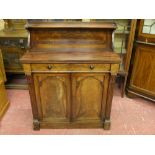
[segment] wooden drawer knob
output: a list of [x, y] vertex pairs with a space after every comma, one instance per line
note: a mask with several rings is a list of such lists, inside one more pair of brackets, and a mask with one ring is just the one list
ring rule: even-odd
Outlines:
[[95, 67], [94, 65], [90, 65], [89, 67], [92, 71]]
[[52, 69], [52, 65], [48, 65], [47, 67], [50, 71]]

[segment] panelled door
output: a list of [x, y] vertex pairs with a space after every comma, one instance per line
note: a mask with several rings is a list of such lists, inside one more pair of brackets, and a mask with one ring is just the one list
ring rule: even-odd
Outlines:
[[60, 74], [50, 73], [48, 74], [34, 74], [34, 78], [36, 93], [36, 97], [37, 101], [40, 120], [51, 121], [49, 122], [56, 121], [60, 122], [65, 120], [69, 122], [91, 120], [100, 120], [104, 119], [105, 113], [106, 102], [109, 76], [108, 74], [98, 73], [77, 73], [69, 74], [71, 73], [63, 74], [65, 73]]
[[90, 73], [82, 74], [78, 73], [80, 74], [73, 74], [72, 77], [72, 107], [73, 119], [74, 121], [78, 121], [89, 120], [87, 121], [94, 120], [100, 120], [103, 118], [104, 118], [105, 113], [106, 99], [107, 95], [108, 81], [109, 77], [108, 74], [99, 74]]
[[34, 78], [36, 93], [36, 99], [37, 101], [40, 120], [52, 121], [62, 121], [67, 120], [69, 119], [70, 109], [70, 81], [69, 74], [36, 74], [35, 73]]

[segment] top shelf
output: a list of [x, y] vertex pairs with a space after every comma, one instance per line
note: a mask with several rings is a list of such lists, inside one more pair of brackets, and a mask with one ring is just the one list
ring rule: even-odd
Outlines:
[[34, 22], [32, 23], [27, 23], [25, 27], [28, 29], [35, 28], [89, 28], [91, 29], [93, 28], [97, 29], [95, 28], [106, 29], [116, 29], [117, 27], [115, 23], [107, 22], [38, 22], [34, 23]]
[[120, 63], [120, 59], [119, 55], [111, 51], [105, 50], [101, 51], [89, 52], [77, 52], [69, 51], [57, 52], [41, 51], [39, 52], [34, 50], [32, 51], [27, 51], [24, 55], [20, 60], [21, 62], [26, 64], [27, 63], [66, 63], [70, 64], [71, 63], [115, 63]]

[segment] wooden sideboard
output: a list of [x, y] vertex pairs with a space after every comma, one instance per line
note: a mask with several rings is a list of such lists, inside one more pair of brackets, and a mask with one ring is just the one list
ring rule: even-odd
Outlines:
[[27, 84], [17, 83], [12, 81], [18, 81], [16, 80], [12, 80], [14, 79], [22, 77], [23, 81], [24, 76], [24, 72], [22, 66], [22, 65], [19, 60], [26, 51], [27, 46], [28, 34], [25, 28], [24, 27], [26, 20], [15, 20], [7, 19], [9, 20], [4, 20], [5, 22], [5, 27], [4, 29], [0, 31], [0, 48], [2, 51], [4, 63], [4, 66], [7, 78], [6, 87], [9, 88], [27, 88]]
[[27, 38], [21, 37], [20, 36], [22, 32], [20, 31], [6, 33], [6, 32], [1, 31], [0, 34], [0, 47], [2, 51], [3, 55], [5, 69], [6, 73], [12, 73], [14, 74], [21, 73], [19, 74], [24, 73], [22, 66], [19, 60], [24, 53], [26, 52], [25, 48], [27, 43]]
[[74, 22], [70, 22], [62, 23], [55, 22], [53, 23], [32, 23], [27, 25], [27, 27], [30, 32], [30, 50], [26, 52], [21, 59], [28, 82], [32, 108], [34, 129], [47, 128], [87, 128], [104, 127], [104, 129], [110, 129], [110, 117], [113, 93], [113, 89], [115, 81], [115, 78], [119, 69], [120, 58], [112, 49], [112, 33], [116, 26], [112, 23], [98, 23], [94, 22], [90, 23]]
[[4, 69], [3, 59], [2, 54], [0, 49], [0, 119], [1, 121], [2, 117], [8, 108], [9, 107], [9, 103], [5, 87], [4, 82], [6, 82], [6, 77]]
[[8, 73], [24, 73], [22, 66], [19, 60], [21, 56], [25, 53], [27, 44], [28, 33], [27, 32], [24, 28], [25, 23], [24, 20], [4, 20], [5, 22], [5, 29], [0, 31], [0, 47], [2, 51], [3, 55], [5, 71]]

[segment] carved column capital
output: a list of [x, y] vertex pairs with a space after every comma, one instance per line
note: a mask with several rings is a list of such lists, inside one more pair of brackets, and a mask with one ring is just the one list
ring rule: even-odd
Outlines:
[[25, 75], [31, 75], [31, 65], [29, 64], [23, 64], [23, 68], [25, 73]]

